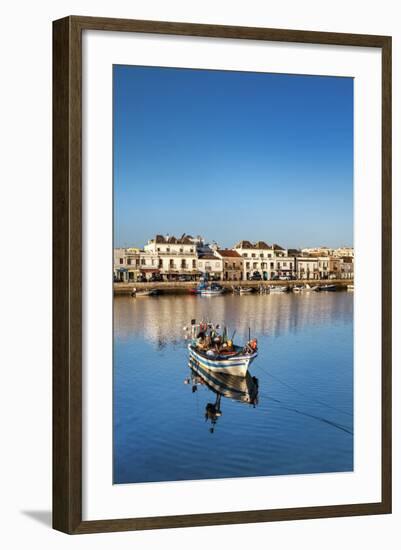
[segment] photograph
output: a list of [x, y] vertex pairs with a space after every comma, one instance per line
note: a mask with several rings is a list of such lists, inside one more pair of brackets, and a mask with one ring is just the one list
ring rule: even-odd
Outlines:
[[114, 64], [113, 75], [113, 248], [110, 252], [113, 301], [113, 467], [113, 484], [126, 484], [354, 472], [354, 78], [347, 77]]

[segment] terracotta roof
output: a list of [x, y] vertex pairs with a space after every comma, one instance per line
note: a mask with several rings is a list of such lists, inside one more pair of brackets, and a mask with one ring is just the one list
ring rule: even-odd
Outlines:
[[254, 247], [254, 246], [250, 241], [246, 240], [243, 240], [236, 244], [234, 248], [238, 248], [253, 249]]
[[263, 241], [259, 241], [255, 243], [254, 248], [259, 249], [270, 249], [269, 245], [265, 242]]
[[167, 244], [193, 244], [189, 236], [185, 236], [185, 233], [181, 238], [177, 238], [174, 236], [165, 237], [162, 235], [156, 235], [155, 239], [152, 241], [156, 243]]
[[285, 250], [282, 247], [277, 244], [273, 244], [271, 248], [273, 249], [280, 250]]
[[228, 249], [223, 249], [225, 250], [218, 249], [216, 252], [223, 257], [230, 257], [241, 258], [241, 256], [237, 251]]

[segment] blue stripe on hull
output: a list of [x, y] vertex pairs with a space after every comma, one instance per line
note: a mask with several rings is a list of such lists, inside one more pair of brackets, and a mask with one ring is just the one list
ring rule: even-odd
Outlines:
[[252, 355], [245, 357], [241, 359], [235, 358], [217, 361], [211, 359], [207, 359], [203, 356], [197, 353], [189, 346], [190, 355], [194, 358], [204, 367], [217, 372], [225, 372], [233, 374], [245, 375], [249, 366], [254, 359], [257, 355], [256, 353]]

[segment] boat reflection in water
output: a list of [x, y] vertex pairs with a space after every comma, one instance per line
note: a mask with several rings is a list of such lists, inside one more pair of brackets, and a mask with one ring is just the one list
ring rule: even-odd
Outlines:
[[221, 397], [233, 400], [256, 407], [258, 403], [259, 386], [258, 379], [247, 372], [246, 376], [240, 377], [224, 373], [215, 372], [206, 368], [193, 358], [190, 358], [188, 365], [190, 369], [190, 377], [185, 380], [185, 384], [191, 384], [192, 390], [192, 394], [196, 392], [199, 386], [205, 386], [216, 395], [214, 402], [207, 403], [205, 410], [205, 420], [211, 422], [210, 432], [213, 433], [218, 419], [222, 414], [221, 405]]

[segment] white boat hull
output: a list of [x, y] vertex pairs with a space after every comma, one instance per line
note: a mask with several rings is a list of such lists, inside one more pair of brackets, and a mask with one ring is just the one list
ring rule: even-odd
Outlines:
[[247, 354], [232, 356], [225, 359], [215, 359], [211, 356], [205, 357], [205, 355], [198, 352], [189, 343], [188, 347], [191, 358], [197, 362], [201, 366], [212, 371], [217, 372], [230, 374], [236, 376], [245, 376], [251, 363], [257, 356], [257, 352], [251, 354]]

